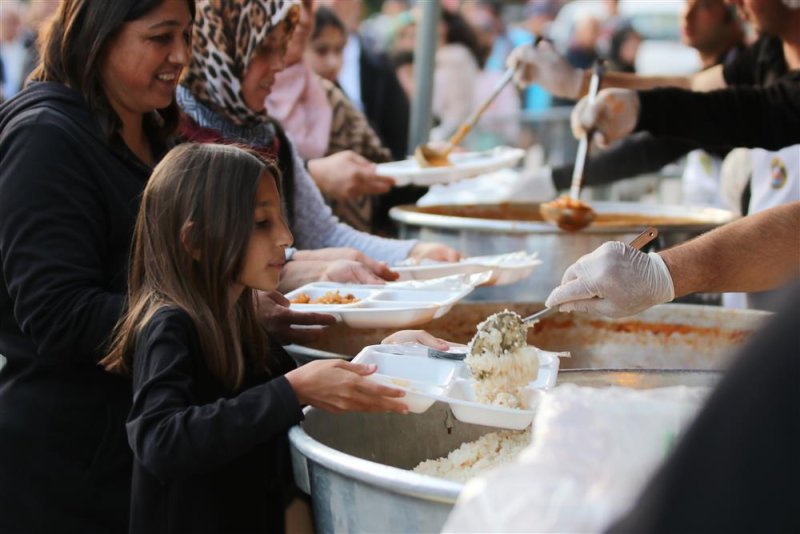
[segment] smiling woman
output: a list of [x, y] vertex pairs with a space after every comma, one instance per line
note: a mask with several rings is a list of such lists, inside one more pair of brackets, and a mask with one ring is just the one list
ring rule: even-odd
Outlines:
[[28, 87], [0, 109], [0, 214], [0, 351], [8, 361], [0, 373], [0, 532], [122, 532], [127, 531], [131, 480], [131, 455], [123, 428], [130, 405], [130, 380], [104, 372], [97, 364], [124, 308], [131, 234], [142, 191], [154, 164], [167, 149], [179, 117], [172, 92], [189, 58], [189, 40], [195, 2], [187, 0], [62, 0], [41, 42], [42, 60]]

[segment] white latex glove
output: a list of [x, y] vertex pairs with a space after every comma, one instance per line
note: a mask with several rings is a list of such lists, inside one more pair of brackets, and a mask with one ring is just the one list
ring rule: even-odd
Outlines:
[[589, 106], [588, 97], [582, 98], [572, 111], [571, 118], [571, 125], [574, 136], [579, 139], [585, 135], [585, 131], [595, 127], [596, 131], [593, 141], [602, 147], [608, 146], [609, 143], [626, 136], [634, 130], [639, 118], [640, 104], [637, 93], [633, 90], [612, 88], [599, 91], [593, 104]]
[[509, 56], [506, 63], [508, 67], [517, 69], [514, 76], [515, 83], [522, 88], [534, 83], [538, 84], [555, 96], [572, 99], [578, 98], [584, 79], [584, 70], [571, 66], [565, 59], [561, 57], [550, 42], [542, 41], [536, 46], [526, 44], [517, 46]]
[[675, 295], [672, 278], [662, 258], [656, 253], [645, 253], [619, 242], [607, 242], [591, 253], [583, 256], [566, 270], [561, 285], [552, 292], [546, 301], [546, 307], [558, 307], [561, 312], [577, 311], [614, 317], [623, 317], [633, 315], [653, 306], [673, 300]]
[[321, 191], [331, 198], [342, 200], [359, 198], [366, 195], [382, 194], [388, 192], [394, 184], [394, 179], [376, 175], [376, 165], [353, 151], [348, 150], [322, 158], [311, 160], [307, 163], [309, 172]]

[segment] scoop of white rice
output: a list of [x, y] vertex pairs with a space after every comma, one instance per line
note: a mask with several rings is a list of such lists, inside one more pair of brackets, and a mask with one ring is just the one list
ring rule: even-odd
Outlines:
[[477, 402], [513, 408], [528, 408], [522, 389], [537, 377], [539, 368], [538, 350], [525, 344], [526, 330], [522, 325], [521, 319], [516, 313], [506, 311], [491, 316], [478, 326], [478, 330], [470, 345], [465, 361], [475, 379], [474, 386]]
[[458, 482], [465, 482], [497, 466], [509, 463], [527, 446], [531, 443], [531, 428], [521, 431], [505, 431], [489, 433], [472, 442], [465, 443], [444, 457], [437, 459], [423, 461], [412, 470], [417, 473]]

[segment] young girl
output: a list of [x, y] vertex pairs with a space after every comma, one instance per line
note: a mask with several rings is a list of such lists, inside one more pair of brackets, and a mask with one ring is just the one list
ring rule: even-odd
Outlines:
[[290, 483], [287, 430], [303, 418], [301, 406], [307, 403], [336, 413], [351, 410], [408, 412], [399, 392], [364, 379], [375, 368], [341, 361], [316, 361], [297, 369], [279, 345], [271, 343], [257, 317], [255, 290], [274, 290], [287, 248], [293, 240], [282, 216], [274, 166], [253, 152], [231, 146], [185, 144], [171, 151], [157, 166], [145, 189], [135, 231], [129, 290], [129, 309], [119, 326], [110, 353], [102, 362], [108, 370], [133, 375], [134, 401], [126, 426], [134, 458], [130, 532], [283, 532], [284, 490]]
[[343, 53], [347, 40], [347, 29], [335, 13], [327, 7], [321, 6], [316, 9], [314, 25], [305, 54], [305, 59], [316, 74], [332, 83], [336, 83], [343, 63]]

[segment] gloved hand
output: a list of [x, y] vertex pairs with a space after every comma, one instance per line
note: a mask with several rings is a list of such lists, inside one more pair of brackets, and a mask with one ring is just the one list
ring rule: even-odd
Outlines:
[[538, 84], [555, 96], [572, 99], [578, 99], [584, 78], [584, 70], [573, 67], [557, 53], [552, 44], [547, 41], [542, 41], [537, 45], [526, 44], [517, 46], [509, 56], [506, 63], [508, 67], [517, 69], [514, 76], [515, 83], [522, 88], [534, 83]]
[[616, 140], [626, 136], [634, 130], [639, 118], [640, 102], [637, 94], [634, 90], [612, 88], [599, 91], [593, 104], [589, 106], [588, 97], [582, 98], [572, 111], [571, 118], [571, 125], [574, 136], [579, 139], [583, 137], [586, 131], [592, 128], [596, 129], [593, 141], [603, 147]]
[[615, 317], [623, 317], [636, 314], [654, 305], [671, 301], [675, 297], [672, 277], [662, 258], [656, 253], [645, 253], [619, 242], [607, 242], [591, 253], [583, 256], [566, 270], [561, 285], [552, 292], [546, 301], [548, 307], [557, 306], [562, 313], [576, 311]]

